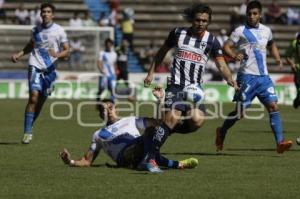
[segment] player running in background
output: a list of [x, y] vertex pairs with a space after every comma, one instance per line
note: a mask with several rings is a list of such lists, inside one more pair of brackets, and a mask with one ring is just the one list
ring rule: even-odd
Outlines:
[[114, 49], [114, 44], [112, 40], [108, 38], [108, 39], [105, 40], [105, 49], [104, 51], [100, 51], [99, 56], [99, 58], [97, 64], [99, 71], [101, 75], [99, 78], [98, 92], [97, 101], [100, 101], [101, 96], [102, 92], [105, 90], [106, 86], [110, 92], [112, 101], [115, 101], [114, 91], [116, 84], [116, 74], [115, 70], [117, 66], [117, 54]]
[[[103, 100], [99, 106], [99, 111], [101, 119], [107, 120], [107, 124], [105, 128], [100, 129], [94, 133], [90, 147], [84, 156], [78, 160], [72, 160], [69, 152], [65, 149], [59, 154], [64, 163], [68, 165], [81, 167], [86, 166], [90, 166], [98, 155], [101, 149], [116, 162], [119, 167], [137, 169], [144, 156], [144, 149], [147, 142], [144, 140], [152, 140], [153, 135], [148, 132], [141, 135], [140, 132], [150, 127], [154, 127], [158, 121], [151, 118], [139, 118], [132, 116], [119, 118], [114, 104], [112, 100]], [[198, 160], [194, 158], [190, 158], [185, 160], [179, 161], [170, 160], [164, 157], [158, 152], [155, 157], [156, 162], [161, 166], [177, 169], [193, 168], [198, 165]], [[151, 172], [157, 173], [162, 172], [154, 161], [155, 167], [151, 167]], [[154, 92], [155, 96], [159, 97], [163, 91], [158, 87]]]
[[266, 57], [267, 49], [269, 49], [279, 67], [282, 68], [282, 62], [277, 47], [273, 41], [271, 29], [268, 27], [260, 23], [262, 8], [260, 1], [250, 1], [247, 6], [247, 23], [235, 29], [228, 40], [225, 44], [224, 49], [228, 55], [241, 63], [237, 78], [240, 89], [234, 96], [234, 101], [237, 101], [235, 110], [230, 113], [222, 126], [217, 128], [216, 133], [216, 139], [215, 143], [218, 151], [223, 149], [224, 140], [227, 132], [235, 123], [237, 121], [243, 117], [246, 108], [250, 107], [252, 101], [256, 96], [266, 108], [268, 110], [270, 119], [270, 125], [274, 134], [278, 153], [282, 153], [287, 150], [292, 146], [292, 141], [284, 141], [282, 124], [277, 103], [277, 98], [274, 86], [268, 74], [266, 63]]
[[24, 49], [12, 56], [12, 61], [17, 63], [23, 55], [30, 53], [28, 73], [29, 93], [29, 99], [25, 110], [24, 129], [24, 135], [22, 143], [27, 144], [32, 140], [32, 127], [40, 112], [44, 103], [53, 90], [54, 82], [56, 78], [56, 63], [59, 58], [66, 58], [69, 54], [69, 46], [67, 36], [63, 28], [53, 21], [55, 9], [54, 5], [48, 3], [44, 3], [40, 5], [42, 24], [34, 27], [31, 34], [31, 39], [24, 48]]
[[296, 97], [293, 102], [293, 104], [294, 108], [298, 108], [298, 107], [300, 104], [300, 31], [297, 35], [297, 38], [292, 41], [287, 49], [285, 54], [287, 63], [290, 65], [294, 74], [294, 81], [296, 88], [297, 93]]
[[[145, 87], [148, 87], [152, 82], [154, 73], [154, 69], [160, 65], [168, 51], [173, 48], [175, 49], [175, 54], [171, 69], [171, 76], [168, 80], [167, 84], [165, 100], [165, 107], [166, 109], [162, 124], [156, 127], [154, 131], [154, 140], [153, 144], [149, 149], [145, 157], [145, 166], [150, 165], [147, 163], [155, 161], [155, 155], [167, 138], [172, 132], [187, 133], [195, 131], [202, 126], [204, 119], [204, 109], [203, 104], [195, 108], [186, 105], [183, 90], [185, 86], [192, 84], [202, 84], [202, 77], [209, 57], [214, 58], [218, 68], [229, 85], [234, 87], [237, 89], [236, 83], [233, 79], [230, 71], [224, 59], [222, 49], [218, 41], [207, 29], [211, 21], [212, 11], [210, 7], [204, 4], [195, 4], [184, 10], [184, 15], [186, 19], [191, 25], [190, 27], [178, 27], [172, 30], [162, 46], [157, 53], [152, 63], [147, 76], [144, 81]], [[183, 123], [179, 124], [183, 115], [191, 118], [189, 119], [183, 120]]]

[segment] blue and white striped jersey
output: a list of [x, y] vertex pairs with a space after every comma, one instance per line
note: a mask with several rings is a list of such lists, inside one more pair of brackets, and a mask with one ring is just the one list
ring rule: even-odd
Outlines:
[[144, 130], [146, 127], [146, 118], [137, 118], [133, 116], [129, 117], [125, 117], [110, 125], [104, 128], [100, 129], [94, 133], [90, 150], [94, 151], [99, 150], [102, 148], [106, 154], [110, 156], [114, 161], [117, 161], [119, 155], [122, 150], [127, 146], [133, 143], [136, 138], [140, 137], [140, 130]]
[[223, 55], [222, 49], [217, 39], [210, 32], [206, 31], [199, 35], [193, 34], [191, 28], [178, 27], [170, 32], [168, 37], [165, 42], [166, 45], [172, 48], [175, 47], [175, 54], [171, 69], [171, 83], [179, 85], [184, 86], [194, 83], [202, 83], [202, 77], [205, 70], [205, 67], [210, 56], [216, 58]]
[[67, 36], [63, 28], [59, 25], [55, 23], [54, 22], [51, 26], [46, 28], [40, 25], [36, 26], [32, 29], [31, 38], [32, 39], [34, 43], [34, 47], [31, 53], [30, 52], [29, 65], [30, 65], [34, 66], [40, 69], [44, 69], [55, 66], [55, 61], [56, 63], [57, 58], [50, 56], [48, 52], [49, 49], [53, 49], [57, 54], [59, 52], [61, 48], [63, 43], [68, 42]]
[[233, 42], [234, 46], [241, 52], [244, 53], [245, 59], [242, 60], [239, 71], [240, 73], [256, 75], [268, 75], [268, 72], [266, 62], [267, 47], [273, 44], [273, 40], [272, 33], [270, 28], [260, 23], [257, 27], [250, 27], [247, 25], [243, 25], [236, 28], [232, 33], [229, 39], [229, 42]]
[[103, 65], [103, 67], [105, 74], [106, 77], [116, 77], [115, 66], [115, 65], [117, 61], [117, 55], [115, 51], [113, 50], [109, 52], [107, 51], [100, 51], [99, 56], [99, 61], [102, 61]]

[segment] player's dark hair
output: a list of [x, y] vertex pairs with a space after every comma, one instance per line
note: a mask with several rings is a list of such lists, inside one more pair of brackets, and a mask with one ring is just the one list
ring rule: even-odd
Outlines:
[[102, 100], [98, 103], [97, 108], [98, 109], [100, 118], [105, 119], [105, 111], [104, 104], [108, 102], [112, 103], [113, 105], [114, 103], [114, 101], [110, 99], [104, 99]]
[[41, 12], [44, 8], [48, 7], [51, 8], [52, 12], [54, 13], [56, 8], [55, 7], [53, 4], [49, 3], [42, 3], [40, 7]]
[[261, 14], [262, 10], [262, 6], [260, 2], [256, 0], [252, 1], [250, 1], [247, 5], [246, 13], [247, 12], [248, 14], [248, 11], [252, 9], [256, 9], [257, 8]]
[[193, 4], [192, 6], [185, 9], [184, 8], [183, 14], [184, 18], [189, 22], [193, 22], [192, 21], [197, 13], [207, 13], [209, 16], [209, 21], [211, 21], [212, 11], [212, 10], [208, 5], [200, 3], [196, 3], [198, 4]]
[[108, 37], [105, 41], [105, 45], [108, 43], [114, 44], [113, 40], [109, 38]]

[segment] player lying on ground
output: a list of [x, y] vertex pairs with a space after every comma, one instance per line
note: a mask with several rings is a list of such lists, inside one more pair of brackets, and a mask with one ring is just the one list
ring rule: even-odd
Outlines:
[[[154, 130], [147, 131], [141, 136], [140, 131], [154, 127], [160, 122], [152, 118], [139, 118], [132, 116], [120, 118], [117, 113], [115, 106], [112, 100], [103, 100], [99, 106], [99, 113], [101, 118], [107, 120], [107, 124], [105, 128], [100, 129], [94, 133], [90, 147], [84, 156], [78, 160], [72, 160], [69, 152], [65, 149], [59, 154], [64, 163], [71, 166], [77, 166], [81, 167], [86, 166], [90, 166], [98, 155], [101, 149], [115, 161], [119, 167], [122, 167], [135, 169], [139, 169], [139, 165], [143, 158], [145, 149], [153, 142], [153, 133], [148, 133]], [[156, 173], [161, 171], [156, 163], [160, 166], [177, 169], [193, 168], [198, 165], [198, 160], [194, 158], [190, 158], [185, 160], [180, 161], [170, 160], [163, 156], [158, 152], [155, 157], [155, 161], [150, 163], [149, 167], [150, 167], [149, 171]], [[157, 97], [163, 98], [163, 91], [159, 88], [155, 88], [153, 94]]]
[[273, 83], [270, 77], [269, 77], [266, 63], [267, 49], [269, 49], [279, 67], [282, 68], [282, 62], [277, 48], [273, 40], [272, 33], [270, 28], [260, 23], [260, 21], [262, 14], [262, 7], [260, 1], [250, 1], [247, 6], [247, 24], [238, 27], [234, 30], [229, 39], [225, 44], [224, 48], [227, 54], [237, 61], [242, 62], [237, 76], [237, 79], [240, 89], [235, 95], [233, 100], [237, 102], [235, 110], [230, 113], [222, 126], [217, 128], [216, 133], [216, 139], [215, 143], [218, 151], [223, 149], [223, 146], [226, 134], [231, 127], [239, 120], [243, 118], [245, 109], [249, 108], [253, 99], [257, 97], [266, 108], [269, 113], [270, 123], [271, 128], [274, 134], [278, 153], [282, 153], [287, 150], [292, 146], [292, 140], [284, 140], [282, 124], [278, 106], [277, 103], [278, 99], [276, 95]]

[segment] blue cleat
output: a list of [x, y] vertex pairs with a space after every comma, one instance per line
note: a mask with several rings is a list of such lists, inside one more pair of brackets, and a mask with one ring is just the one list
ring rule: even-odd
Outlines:
[[154, 159], [149, 159], [151, 160], [147, 161], [144, 160], [139, 164], [138, 169], [143, 170], [150, 171], [148, 172], [155, 173], [161, 173], [164, 171], [162, 170], [161, 170]]

